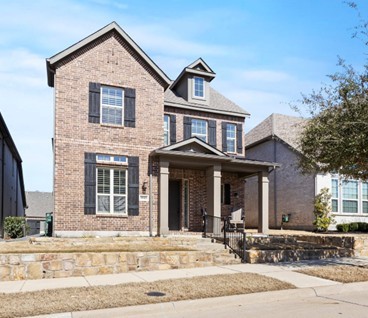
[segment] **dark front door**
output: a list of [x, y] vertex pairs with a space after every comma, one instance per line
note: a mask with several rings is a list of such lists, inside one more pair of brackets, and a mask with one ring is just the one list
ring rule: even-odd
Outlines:
[[180, 208], [181, 204], [180, 203], [181, 199], [180, 190], [181, 182], [177, 180], [170, 180], [169, 183], [169, 230], [179, 230], [180, 228]]

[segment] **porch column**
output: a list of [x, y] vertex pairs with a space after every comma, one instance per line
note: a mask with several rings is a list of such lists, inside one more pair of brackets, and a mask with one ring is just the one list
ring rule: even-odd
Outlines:
[[160, 161], [160, 165], [159, 194], [160, 209], [159, 218], [159, 235], [165, 235], [169, 233], [168, 221], [169, 209], [169, 162], [164, 161]]
[[[207, 169], [206, 173], [207, 181], [207, 210], [208, 214], [217, 217], [221, 217], [221, 165], [216, 165]], [[220, 234], [221, 231], [220, 226], [215, 223], [213, 225], [213, 229], [208, 229], [213, 231], [214, 234]], [[219, 233], [214, 233], [219, 231]]]
[[259, 208], [258, 215], [258, 233], [268, 234], [269, 228], [269, 184], [268, 173], [267, 171], [263, 171], [258, 173], [258, 210]]

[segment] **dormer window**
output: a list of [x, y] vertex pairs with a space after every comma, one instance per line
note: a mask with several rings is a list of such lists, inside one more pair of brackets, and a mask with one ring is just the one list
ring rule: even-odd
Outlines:
[[193, 80], [194, 86], [194, 90], [193, 88], [194, 96], [194, 97], [199, 98], [205, 98], [204, 87], [204, 79], [201, 77], [194, 77], [194, 82]]

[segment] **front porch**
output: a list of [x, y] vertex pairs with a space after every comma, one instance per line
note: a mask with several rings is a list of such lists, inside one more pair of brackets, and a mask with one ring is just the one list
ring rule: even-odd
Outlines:
[[202, 209], [206, 210], [208, 215], [216, 217], [226, 217], [233, 211], [241, 209], [246, 216], [246, 203], [244, 199], [244, 185], [247, 178], [258, 175], [258, 198], [254, 198], [258, 201], [258, 233], [268, 234], [268, 198], [269, 194], [268, 173], [278, 165], [274, 163], [247, 160], [243, 158], [229, 156], [194, 137], [173, 145], [156, 150], [152, 153], [157, 159], [159, 167], [159, 202], [158, 235], [166, 235], [173, 231], [184, 231], [198, 232], [202, 231], [203, 222]]

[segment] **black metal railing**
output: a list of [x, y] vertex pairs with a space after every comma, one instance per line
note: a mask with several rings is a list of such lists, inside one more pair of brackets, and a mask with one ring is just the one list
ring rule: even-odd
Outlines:
[[235, 227], [230, 223], [230, 219], [227, 217], [223, 218], [210, 215], [203, 213], [203, 237], [211, 238], [224, 244], [225, 248], [228, 248], [241, 259], [242, 263], [246, 261], [246, 234], [243, 229], [238, 229], [235, 225]]

